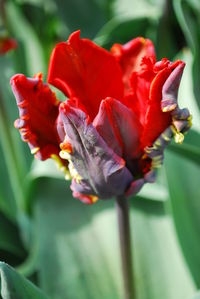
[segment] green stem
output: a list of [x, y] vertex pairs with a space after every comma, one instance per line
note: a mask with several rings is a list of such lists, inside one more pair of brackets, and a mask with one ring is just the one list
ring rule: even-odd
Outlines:
[[116, 199], [116, 207], [118, 220], [119, 236], [120, 243], [121, 259], [123, 275], [124, 289], [124, 299], [135, 299], [134, 292], [134, 287], [132, 259], [131, 243], [130, 230], [129, 211], [128, 200], [125, 196], [121, 195], [123, 196], [118, 196]]

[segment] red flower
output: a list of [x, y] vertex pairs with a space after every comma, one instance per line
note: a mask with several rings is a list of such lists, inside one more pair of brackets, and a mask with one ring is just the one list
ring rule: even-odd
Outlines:
[[15, 49], [17, 48], [17, 44], [16, 40], [12, 39], [13, 38], [4, 37], [2, 38], [0, 38], [0, 55], [1, 55], [5, 54], [11, 50]]
[[154, 182], [156, 170], [162, 163], [164, 149], [174, 135], [177, 142], [183, 142], [183, 133], [188, 130], [191, 124], [189, 111], [185, 109], [179, 109], [177, 102], [178, 89], [185, 64], [179, 60], [173, 63], [165, 58], [161, 61], [156, 62], [154, 47], [150, 40], [139, 37], [124, 45], [115, 44], [109, 52], [96, 45], [88, 39], [80, 39], [80, 32], [76, 31], [70, 36], [67, 42], [63, 42], [57, 45], [51, 54], [47, 81], [62, 91], [69, 99], [62, 103], [56, 100], [54, 95], [46, 84], [42, 84], [42, 78], [29, 79], [22, 75], [16, 75], [11, 80], [13, 91], [16, 97], [20, 112], [20, 119], [16, 123], [24, 140], [28, 142], [30, 147], [37, 157], [44, 160], [50, 157], [58, 157], [59, 150], [62, 168], [69, 168], [73, 180], [71, 186], [74, 196], [87, 203], [93, 203], [98, 197], [107, 198], [125, 193], [129, 195], [138, 192], [145, 182]]

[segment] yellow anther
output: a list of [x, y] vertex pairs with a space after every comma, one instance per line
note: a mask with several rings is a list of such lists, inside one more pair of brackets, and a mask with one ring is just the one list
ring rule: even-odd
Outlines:
[[169, 112], [174, 110], [177, 106], [176, 102], [175, 104], [173, 104], [163, 107], [162, 110], [164, 112]]
[[190, 115], [187, 119], [188, 123], [191, 128], [192, 125], [192, 115]]
[[98, 202], [97, 201], [99, 198], [96, 196], [91, 195], [89, 196], [92, 201], [92, 203]]
[[67, 170], [65, 174], [65, 180], [71, 180], [72, 178], [69, 171]]
[[143, 44], [145, 44], [145, 38], [141, 37], [140, 38], [140, 42]]
[[172, 124], [171, 129], [174, 134], [174, 141], [177, 143], [182, 144], [183, 140], [184, 142], [184, 137], [183, 133], [182, 133], [173, 125]]
[[70, 155], [73, 151], [71, 144], [68, 142], [62, 142], [64, 143], [60, 143], [60, 149], [69, 153]]
[[184, 140], [184, 135], [180, 132], [176, 132], [174, 136], [174, 139], [176, 143], [182, 144]]
[[52, 154], [51, 157], [55, 162], [57, 167], [60, 171], [64, 173], [65, 177], [66, 181], [67, 180], [71, 179], [71, 176], [69, 171], [67, 167], [64, 166], [59, 156], [55, 154]]
[[43, 75], [42, 72], [39, 72], [33, 75], [35, 76], [32, 77], [37, 78], [41, 80], [43, 79]]
[[61, 150], [59, 153], [59, 155], [62, 159], [69, 160], [71, 159], [71, 155], [66, 151], [65, 150]]
[[31, 154], [35, 154], [41, 149], [38, 147], [33, 148], [31, 150]]
[[165, 141], [170, 141], [170, 139], [167, 135], [163, 133], [161, 136]]
[[160, 168], [162, 164], [162, 155], [159, 155], [157, 156], [152, 159], [152, 163], [151, 168], [154, 168], [152, 169], [156, 168]]
[[157, 139], [154, 144], [156, 147], [156, 148], [161, 146], [161, 143], [159, 139]]
[[184, 134], [179, 131], [173, 124], [171, 127], [171, 129], [174, 135], [174, 141], [177, 143], [182, 144], [184, 140]]
[[74, 166], [71, 160], [70, 159], [69, 163], [68, 167], [69, 165], [69, 170], [71, 175], [74, 180], [75, 178], [76, 183], [80, 183], [82, 179], [82, 178], [74, 167]]

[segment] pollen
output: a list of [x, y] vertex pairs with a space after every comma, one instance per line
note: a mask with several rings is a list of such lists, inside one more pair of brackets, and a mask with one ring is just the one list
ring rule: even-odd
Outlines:
[[169, 112], [174, 110], [177, 106], [177, 104], [175, 103], [170, 105], [169, 105], [162, 108], [162, 111], [165, 112]]
[[63, 165], [62, 161], [61, 160], [58, 155], [54, 154], [52, 154], [51, 157], [55, 162], [57, 167], [60, 171], [64, 173], [65, 177], [66, 180], [70, 180], [71, 178], [70, 172], [69, 171], [67, 167]]
[[33, 148], [31, 150], [31, 154], [35, 154], [41, 149], [38, 147]]
[[170, 141], [170, 136], [169, 138], [166, 134], [162, 133], [161, 137], [166, 141], [168, 141], [166, 142]]
[[142, 37], [140, 37], [140, 40], [142, 44], [145, 44], [145, 39]]
[[176, 132], [174, 136], [174, 139], [176, 143], [182, 144], [184, 140], [184, 135], [180, 132]]
[[172, 125], [171, 127], [172, 131], [174, 134], [174, 141], [177, 143], [182, 144], [184, 140], [184, 136], [182, 132], [181, 134], [180, 130], [179, 132], [176, 127]]
[[99, 198], [96, 196], [90, 195], [88, 196], [92, 202], [93, 203], [97, 202]]
[[59, 153], [60, 157], [65, 160], [69, 160], [67, 161], [71, 160], [71, 155], [69, 154], [70, 153], [64, 150], [61, 150]]
[[191, 115], [187, 118], [188, 124], [191, 128], [192, 124], [192, 115]]
[[159, 155], [155, 157], [152, 159], [152, 166], [153, 170], [155, 168], [160, 168], [162, 164], [162, 155]]
[[68, 152], [70, 154], [73, 152], [71, 144], [68, 142], [63, 142], [65, 143], [61, 143], [60, 146], [61, 150], [64, 151]]
[[43, 76], [42, 72], [39, 72], [37, 73], [32, 77], [37, 78], [40, 80], [44, 79], [43, 78]]
[[[72, 161], [71, 156], [69, 152], [65, 150], [61, 150], [59, 154], [61, 158], [67, 160], [69, 164], [68, 165], [69, 171], [72, 178], [79, 184], [81, 182], [82, 178], [79, 174], [77, 170], [75, 168]], [[61, 144], [62, 149], [63, 148], [63, 144]]]
[[82, 178], [77, 171], [74, 166], [71, 160], [69, 162], [69, 170], [71, 175], [74, 180], [75, 178], [76, 183], [80, 184], [80, 183], [82, 179]]

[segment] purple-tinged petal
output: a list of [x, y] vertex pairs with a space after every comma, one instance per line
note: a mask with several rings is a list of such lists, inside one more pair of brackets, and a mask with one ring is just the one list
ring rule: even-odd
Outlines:
[[111, 147], [114, 151], [114, 152], [123, 157], [124, 159], [129, 160], [137, 157], [139, 153], [140, 147], [140, 135], [142, 131], [142, 127], [136, 115], [133, 114], [133, 112], [120, 102], [110, 97], [102, 101], [100, 107], [99, 112], [95, 119], [94, 118], [93, 124], [101, 136], [110, 148]]
[[129, 196], [137, 194], [141, 189], [143, 186], [145, 182], [146, 181], [142, 178], [140, 179], [136, 179], [138, 180], [133, 181], [128, 189], [125, 194], [129, 197]]
[[81, 189], [82, 194], [88, 195], [88, 186], [89, 185], [92, 191], [90, 195], [94, 195], [103, 198], [109, 198], [118, 195], [123, 194], [129, 186], [133, 179], [133, 177], [125, 165], [125, 161], [116, 154], [114, 152], [111, 148], [110, 149], [98, 133], [84, 112], [74, 107], [67, 102], [60, 105], [60, 113], [66, 135], [64, 142], [60, 149], [65, 149], [64, 148], [65, 143], [72, 145], [72, 153], [66, 152], [62, 150], [60, 154], [62, 158], [68, 159], [70, 172], [76, 183], [82, 185], [74, 191], [75, 183], [72, 184], [73, 191], [79, 193], [81, 187], [83, 187], [85, 183], [86, 185], [85, 189]]
[[136, 179], [138, 180], [133, 181], [128, 189], [125, 194], [128, 197], [137, 194], [141, 189], [145, 183], [154, 183], [156, 179], [157, 173], [155, 169], [151, 169], [151, 170], [147, 172], [144, 176], [144, 178]]
[[183, 63], [182, 61], [172, 72], [164, 84], [162, 90], [162, 96], [161, 107], [163, 112], [167, 112], [171, 111], [175, 109], [177, 105], [177, 100], [179, 87], [183, 72], [185, 65], [184, 61]]

